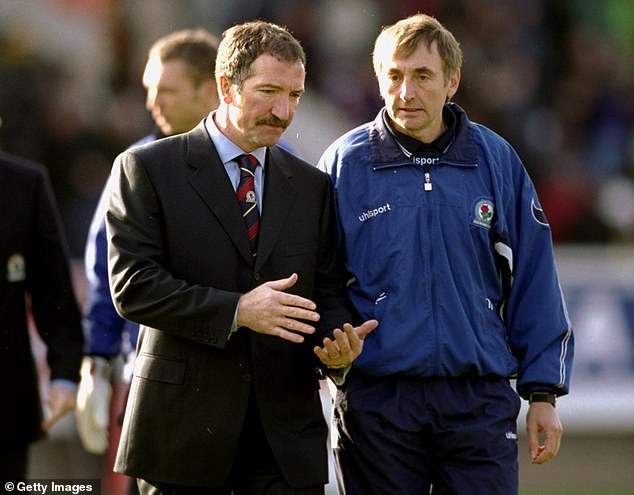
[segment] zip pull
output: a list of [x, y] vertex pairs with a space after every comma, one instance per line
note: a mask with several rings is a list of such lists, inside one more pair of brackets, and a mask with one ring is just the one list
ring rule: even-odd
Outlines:
[[424, 190], [427, 191], [431, 191], [433, 187], [432, 186], [431, 180], [430, 173], [429, 171], [425, 171], [424, 177], [425, 179]]

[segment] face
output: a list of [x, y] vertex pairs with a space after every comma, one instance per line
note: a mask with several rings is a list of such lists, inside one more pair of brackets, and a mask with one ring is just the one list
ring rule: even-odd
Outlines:
[[151, 112], [153, 120], [165, 135], [170, 135], [188, 131], [196, 125], [212, 110], [217, 106], [218, 99], [214, 81], [204, 82], [196, 86], [188, 75], [186, 63], [182, 60], [176, 59], [162, 62], [156, 58], [151, 58], [147, 63], [143, 78], [143, 83], [147, 91], [146, 108]]
[[222, 93], [222, 99], [219, 110], [216, 115], [216, 123], [221, 131], [235, 143], [248, 152], [263, 146], [271, 146], [277, 143], [285, 129], [290, 125], [301, 96], [304, 92], [305, 70], [301, 62], [288, 62], [279, 60], [273, 56], [266, 54], [258, 57], [252, 64], [250, 77], [244, 81], [240, 89], [221, 76], [219, 85]]
[[459, 71], [446, 82], [444, 77], [442, 61], [434, 42], [430, 49], [422, 42], [408, 58], [392, 58], [383, 62], [378, 78], [380, 93], [385, 102], [386, 108], [389, 116], [398, 130], [423, 142], [429, 143], [436, 139], [444, 130], [442, 111], [445, 102], [457, 92], [460, 76]]

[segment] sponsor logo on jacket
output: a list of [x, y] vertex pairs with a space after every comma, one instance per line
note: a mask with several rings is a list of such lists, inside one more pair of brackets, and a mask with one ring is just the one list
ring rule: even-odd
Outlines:
[[363, 222], [379, 215], [381, 215], [391, 210], [390, 204], [387, 203], [383, 205], [376, 208], [367, 210], [362, 213], [358, 218], [360, 222]]

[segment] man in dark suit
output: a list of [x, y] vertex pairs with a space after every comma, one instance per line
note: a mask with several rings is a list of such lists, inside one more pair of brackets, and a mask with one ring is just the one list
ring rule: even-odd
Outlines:
[[[5, 153], [0, 153], [0, 285], [0, 435], [2, 446], [0, 453], [0, 481], [17, 481], [26, 477], [29, 444], [40, 438], [57, 420], [74, 408], [83, 342], [80, 314], [73, 289], [69, 266], [68, 247], [46, 169], [42, 166]], [[31, 315], [35, 327], [47, 347], [47, 358], [51, 381], [46, 402], [49, 412], [44, 419], [40, 397], [37, 371], [31, 349], [29, 329]]]
[[[326, 443], [327, 429], [320, 402], [317, 368], [339, 375], [361, 353], [363, 337], [378, 325], [373, 319], [353, 328], [351, 312], [345, 298], [345, 277], [335, 248], [330, 184], [327, 176], [276, 144], [290, 123], [305, 86], [305, 57], [302, 47], [284, 28], [257, 20], [230, 28], [223, 34], [215, 69], [221, 105], [192, 131], [122, 153], [114, 163], [112, 192], [106, 217], [109, 244], [110, 283], [116, 307], [123, 317], [141, 323], [135, 370], [115, 470], [138, 478], [142, 493], [201, 493], [217, 495], [284, 494], [321, 495], [328, 480]], [[247, 190], [241, 180], [241, 170], [249, 170]], [[236, 194], [251, 207], [244, 213]]]

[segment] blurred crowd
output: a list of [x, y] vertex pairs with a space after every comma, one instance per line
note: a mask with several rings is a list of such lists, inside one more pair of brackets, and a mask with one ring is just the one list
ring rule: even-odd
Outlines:
[[496, 130], [515, 146], [534, 179], [557, 243], [611, 243], [634, 242], [634, 4], [631, 0], [353, 0], [47, 0], [4, 0], [0, 6], [0, 148], [44, 163], [49, 168], [71, 244], [72, 256], [82, 257], [88, 223], [115, 155], [151, 129], [151, 120], [144, 108], [145, 95], [140, 81], [147, 50], [154, 40], [172, 30], [188, 27], [203, 27], [219, 34], [234, 22], [255, 18], [269, 19], [287, 26], [302, 41], [308, 55], [307, 91], [336, 108], [334, 119], [346, 119], [352, 126], [372, 119], [381, 105], [370, 59], [373, 41], [382, 26], [419, 10], [436, 16], [454, 32], [464, 51], [462, 82], [455, 101], [465, 107], [471, 118]]

